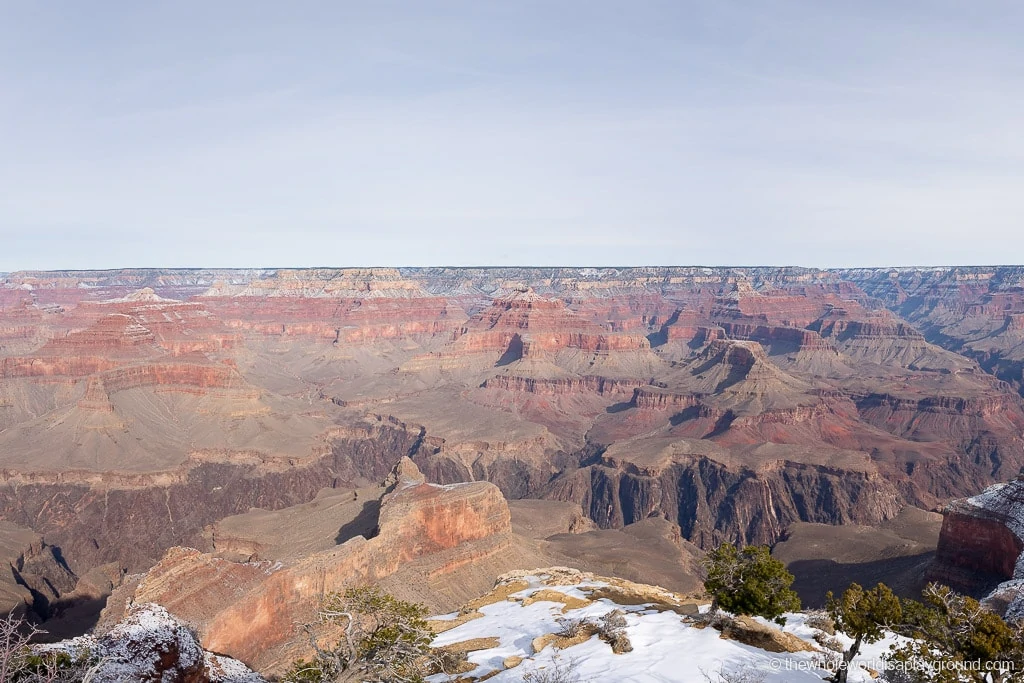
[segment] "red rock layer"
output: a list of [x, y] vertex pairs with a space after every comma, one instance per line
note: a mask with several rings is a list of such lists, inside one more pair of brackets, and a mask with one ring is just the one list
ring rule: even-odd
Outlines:
[[108, 391], [115, 392], [145, 386], [185, 386], [205, 389], [214, 388], [236, 388], [244, 385], [241, 378], [233, 368], [223, 364], [197, 364], [180, 362], [170, 363], [150, 363], [120, 368], [103, 374], [102, 379]]
[[834, 347], [813, 330], [791, 327], [770, 326], [751, 323], [729, 322], [720, 322], [721, 328], [729, 338], [735, 339], [756, 341], [763, 344], [784, 343], [795, 345], [799, 350], [808, 349], [821, 349], [835, 351]]
[[503, 352], [514, 344], [528, 344], [535, 350], [551, 352], [567, 348], [573, 348], [591, 352], [635, 350], [649, 348], [649, 343], [643, 334], [610, 334], [596, 324], [574, 313], [560, 300], [544, 298], [530, 291], [519, 291], [508, 297], [496, 300], [491, 306], [474, 316], [455, 334], [453, 352], [469, 353], [487, 351]]
[[203, 302], [233, 329], [249, 331], [271, 336], [306, 337], [349, 343], [369, 343], [378, 340], [450, 334], [465, 318], [464, 313], [445, 299], [428, 297], [412, 298], [333, 299], [290, 297], [264, 298], [253, 296], [235, 297], [204, 297]]
[[821, 320], [818, 328], [822, 336], [826, 337], [847, 338], [905, 338], [922, 339], [922, 335], [909, 325], [888, 317], [874, 320], [844, 320], [845, 312], [835, 310], [828, 317]]
[[680, 394], [656, 387], [651, 386], [636, 389], [633, 395], [632, 403], [638, 408], [652, 410], [675, 410], [680, 411], [700, 405], [700, 396], [692, 394]]
[[114, 314], [103, 317], [90, 327], [84, 330], [71, 332], [66, 336], [51, 340], [39, 351], [40, 355], [66, 356], [89, 355], [100, 353], [117, 355], [132, 354], [150, 354], [156, 338], [152, 332], [130, 316], [123, 314]]
[[82, 377], [114, 368], [118, 364], [106, 358], [98, 357], [9, 357], [0, 360], [0, 374], [5, 378], [30, 377], [46, 377], [59, 376]]
[[936, 561], [970, 572], [983, 574], [984, 578], [997, 577], [1002, 580], [1012, 578], [1017, 560], [1024, 550], [1024, 541], [1018, 538], [1000, 520], [987, 518], [974, 511], [952, 506], [945, 511]]
[[696, 310], [686, 309], [681, 311], [662, 326], [661, 332], [667, 342], [678, 341], [689, 342], [693, 340], [703, 343], [708, 335], [706, 324], [707, 317]]
[[765, 295], [756, 295], [740, 296], [734, 299], [720, 299], [711, 314], [714, 319], [738, 318], [767, 323], [776, 326], [786, 326], [805, 327], [818, 318], [826, 311], [829, 305], [839, 303], [838, 298], [825, 295], [819, 297], [795, 296], [773, 293]]
[[568, 307], [582, 317], [612, 332], [645, 333], [658, 329], [679, 312], [679, 306], [658, 295], [638, 293], [632, 296], [587, 297], [573, 296], [565, 298]]

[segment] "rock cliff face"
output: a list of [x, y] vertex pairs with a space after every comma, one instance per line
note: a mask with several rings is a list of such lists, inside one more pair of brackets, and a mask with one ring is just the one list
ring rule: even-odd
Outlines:
[[482, 386], [509, 391], [548, 395], [568, 395], [591, 392], [601, 395], [618, 395], [627, 397], [645, 384], [642, 380], [622, 380], [603, 377], [585, 377], [540, 378], [511, 375], [497, 375], [486, 380]]
[[705, 548], [723, 541], [773, 544], [786, 527], [799, 520], [833, 524], [877, 524], [896, 515], [902, 506], [899, 491], [866, 460], [850, 455], [819, 464], [804, 454], [779, 448], [759, 453], [748, 451], [744, 462], [736, 452], [710, 446], [705, 442], [661, 438], [625, 442], [608, 449], [598, 461], [556, 481], [548, 495], [556, 499], [577, 502], [602, 528], [616, 528], [652, 517], [662, 517], [679, 524], [685, 537]]
[[451, 573], [505, 550], [512, 542], [509, 507], [496, 487], [482, 482], [443, 486], [426, 484], [411, 461], [406, 460], [395, 470], [390, 491], [380, 502], [378, 533], [369, 539], [359, 536], [328, 550], [286, 563], [257, 562], [237, 563], [185, 548], [173, 549], [137, 584], [131, 602], [157, 602], [198, 628], [204, 647], [225, 653], [263, 669], [279, 667], [304, 651], [299, 625], [313, 622], [323, 594], [350, 586], [384, 580], [406, 566], [426, 558], [436, 558], [432, 572]]
[[[1020, 561], [1024, 547], [1024, 475], [1008, 483], [994, 485], [979, 495], [951, 502], [943, 512], [944, 518], [934, 565], [932, 571], [933, 577], [959, 589], [975, 593], [991, 591], [999, 582], [1010, 582], [1002, 587], [1001, 593], [1013, 592], [1014, 596], [1008, 601], [1024, 600], [1024, 592], [1017, 598], [1024, 581], [1024, 562]], [[1019, 610], [1024, 606], [1023, 602], [1013, 608]]]
[[577, 349], [584, 352], [639, 351], [650, 348], [645, 334], [615, 333], [570, 310], [562, 300], [543, 297], [526, 288], [496, 300], [490, 306], [471, 318], [455, 334], [451, 348], [446, 352], [452, 355], [494, 352], [499, 354], [497, 362], [505, 364], [524, 358], [553, 353], [567, 349]]
[[423, 296], [424, 292], [416, 281], [404, 278], [399, 269], [385, 268], [364, 268], [328, 269], [311, 269], [260, 271], [255, 277], [246, 277], [239, 279], [213, 276], [215, 280], [202, 296], [252, 296], [274, 298], [282, 297], [305, 298], [399, 298]]
[[389, 298], [377, 297], [362, 299], [304, 298], [297, 296], [266, 298], [254, 294], [235, 297], [208, 296], [202, 300], [203, 305], [220, 317], [228, 328], [244, 332], [251, 332], [272, 337], [296, 337], [335, 343], [371, 343], [380, 341], [451, 334], [465, 319], [465, 314], [458, 306], [442, 298]]
[[273, 461], [254, 454], [240, 458], [225, 454], [199, 454], [178, 471], [155, 474], [96, 474], [68, 472], [53, 480], [49, 475], [6, 475], [0, 486], [0, 516], [15, 523], [33, 526], [51, 543], [60, 546], [74, 569], [83, 575], [88, 568], [115, 561], [133, 573], [146, 569], [170, 546], [189, 544], [204, 547], [203, 528], [223, 517], [247, 511], [251, 507], [277, 509], [309, 500], [321, 489], [342, 483], [383, 477], [400, 456], [415, 447], [417, 435], [394, 426], [373, 421], [337, 433], [322, 454], [299, 461]]
[[59, 554], [37, 534], [28, 529], [16, 526], [8, 522], [0, 522], [0, 614], [13, 613], [33, 621], [41, 621], [50, 616], [51, 607], [61, 596], [71, 592], [76, 586], [77, 578], [66, 566]]

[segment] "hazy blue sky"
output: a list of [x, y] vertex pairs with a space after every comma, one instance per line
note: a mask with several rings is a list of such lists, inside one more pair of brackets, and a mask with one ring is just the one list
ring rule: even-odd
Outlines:
[[950, 0], [789, 0], [461, 2], [57, 1], [0, 0], [0, 270], [67, 267], [502, 264], [795, 264], [815, 266], [1024, 262], [1024, 3]]

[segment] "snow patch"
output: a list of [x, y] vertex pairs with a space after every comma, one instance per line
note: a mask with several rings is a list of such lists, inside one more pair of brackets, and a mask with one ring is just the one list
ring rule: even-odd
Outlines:
[[[763, 672], [765, 683], [819, 683], [828, 673], [816, 664], [822, 656], [816, 652], [773, 653], [720, 637], [720, 633], [711, 627], [701, 628], [673, 611], [654, 609], [653, 605], [621, 605], [603, 597], [577, 609], [565, 609], [565, 603], [541, 600], [527, 605], [523, 601], [542, 589], [588, 600], [589, 588], [609, 585], [598, 580], [570, 585], [549, 585], [545, 576], [523, 576], [529, 587], [510, 595], [508, 599], [479, 608], [483, 616], [440, 634], [432, 644], [437, 647], [490, 636], [498, 639], [498, 646], [470, 652], [468, 658], [477, 667], [457, 680], [472, 680], [487, 677], [493, 683], [519, 683], [528, 672], [571, 663], [579, 680], [600, 683], [705, 683], [704, 670], [712, 676], [722, 669], [729, 671], [748, 669]], [[618, 655], [597, 636], [561, 651], [551, 645], [535, 654], [532, 645], [535, 638], [561, 630], [560, 619], [597, 619], [615, 609], [625, 612], [626, 632], [634, 650]], [[877, 643], [865, 646], [849, 676], [850, 683], [868, 683], [874, 680], [862, 664], [879, 668], [882, 656], [899, 639], [890, 635]], [[814, 645], [815, 630], [807, 625], [805, 614], [788, 614], [784, 630]], [[427, 679], [432, 683], [446, 683], [457, 678], [439, 673]], [[507, 670], [504, 663], [508, 657], [522, 658], [522, 664]], [[839, 633], [839, 639], [847, 646], [852, 641]]]

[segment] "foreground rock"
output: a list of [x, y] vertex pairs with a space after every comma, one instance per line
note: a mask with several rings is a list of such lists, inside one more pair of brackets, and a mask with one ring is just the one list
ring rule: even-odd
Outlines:
[[[278, 673], [294, 660], [310, 655], [303, 624], [315, 624], [322, 597], [329, 592], [371, 583], [404, 600], [420, 602], [437, 612], [452, 610], [485, 592], [499, 575], [546, 564], [573, 564], [596, 571], [620, 573], [639, 580], [656, 580], [683, 592], [699, 588], [699, 551], [680, 537], [678, 526], [654, 517], [621, 530], [596, 530], [531, 538], [515, 532], [507, 502], [494, 484], [480, 482], [440, 486], [427, 484], [411, 459], [403, 459], [381, 487], [367, 487], [350, 492], [327, 490], [311, 502], [276, 512], [256, 511], [223, 520], [211, 529], [213, 552], [174, 547], [147, 573], [117, 590], [109, 601], [100, 628], [121, 618], [134, 604], [157, 603], [196, 628], [204, 647], [236, 658], [265, 673]], [[525, 501], [515, 504], [528, 527], [542, 534], [579, 529], [579, 509], [572, 513], [570, 504], [540, 501], [536, 510]], [[561, 513], [552, 524], [541, 525], [536, 519], [538, 512]], [[325, 625], [317, 625], [324, 642], [341, 636]]]
[[204, 651], [193, 632], [158, 605], [146, 604], [132, 609], [125, 619], [102, 636], [85, 636], [37, 648], [37, 652], [65, 652], [74, 660], [81, 658], [88, 660], [85, 666], [91, 683], [125, 683], [129, 681], [160, 683], [264, 683], [265, 679], [250, 670], [238, 661]]

